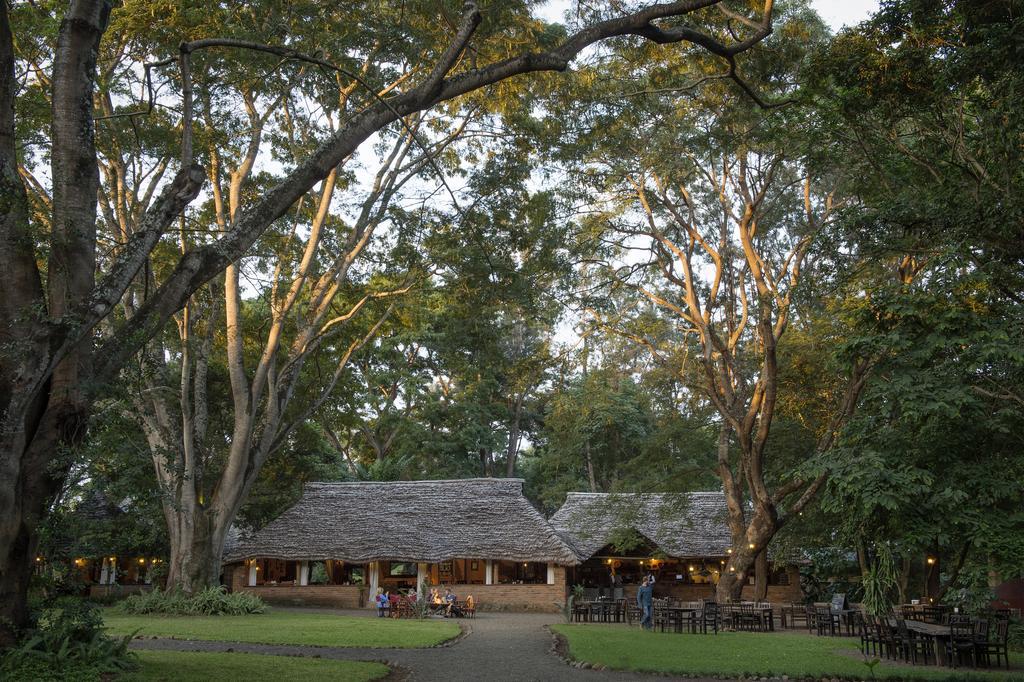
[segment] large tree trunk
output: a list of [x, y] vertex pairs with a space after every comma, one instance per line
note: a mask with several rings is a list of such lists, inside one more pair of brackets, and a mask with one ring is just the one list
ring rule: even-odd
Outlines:
[[[748, 577], [754, 572], [759, 556], [766, 555], [766, 549], [770, 541], [778, 530], [778, 524], [773, 514], [765, 510], [754, 511], [742, 538], [738, 541], [734, 538], [732, 552], [720, 577], [716, 590], [716, 600], [721, 602], [741, 600], [743, 587], [746, 583]], [[768, 562], [765, 560], [765, 570]], [[765, 590], [768, 585], [765, 580]], [[755, 594], [758, 589], [755, 584]]]
[[170, 556], [166, 581], [167, 589], [180, 590], [191, 594], [219, 583], [223, 546], [228, 528], [225, 518], [220, 520], [201, 507], [188, 510], [173, 510], [176, 526], [171, 536]]
[[757, 556], [755, 560], [755, 574], [754, 597], [755, 601], [765, 601], [767, 597], [769, 581], [769, 565], [767, 555], [767, 550], [762, 550]]

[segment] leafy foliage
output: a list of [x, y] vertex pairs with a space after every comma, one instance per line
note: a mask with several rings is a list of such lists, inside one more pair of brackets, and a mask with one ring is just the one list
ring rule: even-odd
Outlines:
[[118, 607], [125, 613], [131, 615], [154, 614], [181, 615], [240, 615], [265, 613], [267, 604], [258, 596], [244, 592], [229, 593], [224, 586], [208, 587], [192, 595], [188, 595], [179, 591], [167, 591], [157, 590], [129, 596]]
[[52, 601], [41, 610], [37, 626], [25, 632], [16, 646], [0, 655], [0, 677], [7, 679], [28, 679], [45, 681], [98, 680], [110, 674], [137, 668], [136, 656], [127, 650], [132, 634], [113, 638], [104, 632], [102, 616], [95, 605], [79, 598], [62, 597]]

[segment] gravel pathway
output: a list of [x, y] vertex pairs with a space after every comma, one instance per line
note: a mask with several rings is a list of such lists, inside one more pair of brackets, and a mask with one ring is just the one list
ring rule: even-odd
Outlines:
[[[132, 642], [132, 648], [187, 651], [209, 651], [317, 657], [328, 659], [379, 661], [409, 671], [408, 679], [419, 682], [506, 681], [588, 680], [593, 682], [639, 680], [652, 681], [654, 677], [618, 672], [575, 669], [550, 652], [553, 640], [545, 625], [560, 622], [556, 615], [545, 614], [497, 613], [480, 613], [475, 619], [458, 621], [467, 626], [468, 633], [450, 646], [425, 649], [389, 649], [294, 646], [167, 639], [139, 639]], [[367, 611], [345, 611], [345, 615], [368, 615]]]

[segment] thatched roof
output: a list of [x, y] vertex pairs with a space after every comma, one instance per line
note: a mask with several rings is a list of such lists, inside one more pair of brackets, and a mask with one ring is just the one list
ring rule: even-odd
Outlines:
[[667, 556], [685, 558], [724, 556], [732, 543], [726, 522], [727, 511], [724, 494], [720, 492], [706, 492], [667, 494], [631, 494], [571, 493], [563, 505], [549, 521], [575, 550], [580, 561], [588, 559], [601, 549], [630, 533], [653, 544]]
[[308, 483], [299, 502], [261, 530], [241, 539], [224, 552], [225, 562], [257, 557], [296, 560], [338, 559], [355, 563], [383, 560], [433, 563], [458, 558], [549, 562], [575, 565], [576, 554], [522, 494], [522, 479], [467, 479], [402, 482]]

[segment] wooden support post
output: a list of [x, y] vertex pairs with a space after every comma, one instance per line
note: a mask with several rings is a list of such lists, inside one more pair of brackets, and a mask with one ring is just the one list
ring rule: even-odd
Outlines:
[[485, 584], [489, 585], [493, 584], [493, 564], [492, 560], [485, 560]]

